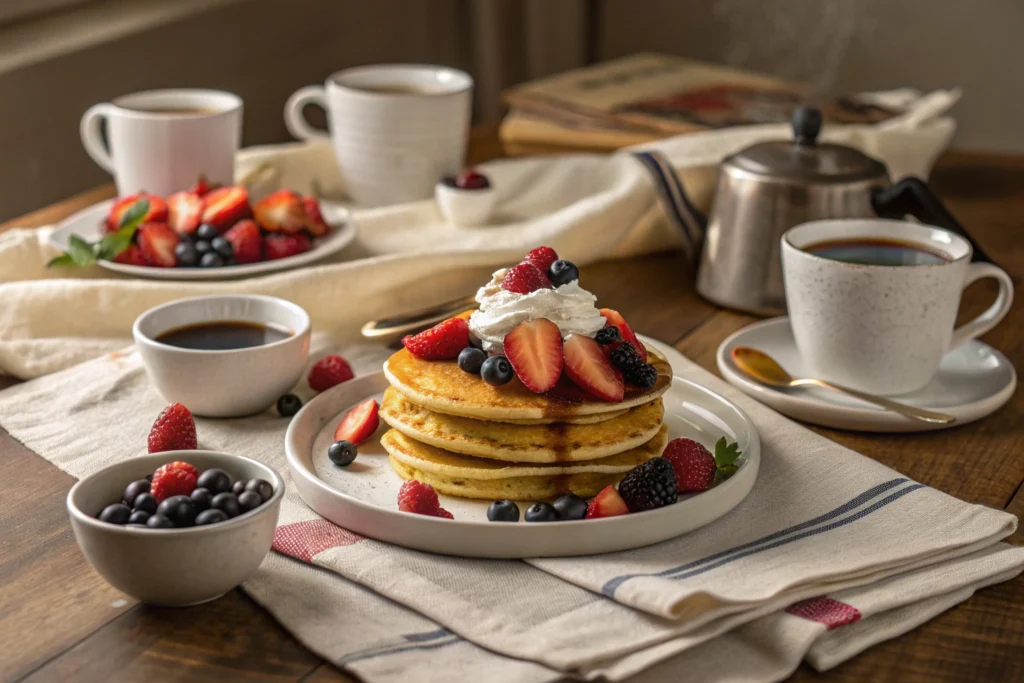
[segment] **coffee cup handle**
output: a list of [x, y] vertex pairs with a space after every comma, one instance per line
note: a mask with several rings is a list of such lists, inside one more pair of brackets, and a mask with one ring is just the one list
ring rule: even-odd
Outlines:
[[109, 173], [114, 173], [114, 165], [112, 157], [103, 139], [102, 130], [103, 120], [108, 118], [116, 111], [113, 105], [106, 103], [100, 103], [89, 108], [82, 117], [80, 124], [80, 135], [84, 148], [94, 162]]
[[328, 132], [314, 128], [306, 121], [303, 111], [307, 105], [314, 104], [327, 111], [327, 105], [325, 89], [321, 86], [307, 86], [293, 93], [286, 103], [284, 114], [285, 124], [291, 135], [297, 139], [310, 141], [330, 138]]
[[956, 348], [970, 340], [980, 336], [992, 329], [1001, 321], [1010, 310], [1013, 300], [1014, 287], [1011, 278], [1004, 270], [990, 263], [975, 262], [968, 265], [967, 277], [964, 283], [964, 288], [982, 278], [991, 277], [997, 280], [999, 284], [999, 292], [994, 303], [990, 307], [977, 317], [954, 330], [951, 343], [950, 349]]

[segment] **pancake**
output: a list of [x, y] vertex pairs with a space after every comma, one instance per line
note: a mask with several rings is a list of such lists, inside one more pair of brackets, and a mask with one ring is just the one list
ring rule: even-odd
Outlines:
[[431, 412], [413, 403], [392, 387], [385, 391], [379, 414], [391, 427], [420, 442], [455, 453], [518, 463], [542, 463], [587, 461], [606, 457], [647, 443], [657, 434], [662, 424], [663, 408], [660, 398], [632, 409], [620, 416], [592, 425], [557, 424], [539, 425], [515, 425], [497, 422], [489, 422]]
[[648, 347], [649, 361], [658, 369], [658, 378], [653, 388], [643, 389], [627, 385], [624, 400], [618, 403], [606, 402], [589, 395], [563, 377], [553, 389], [545, 394], [535, 394], [515, 378], [503, 386], [490, 386], [479, 377], [461, 370], [455, 361], [425, 361], [417, 358], [403, 348], [394, 354], [384, 363], [384, 372], [392, 386], [414, 403], [432, 412], [493, 421], [516, 420], [548, 420], [559, 422], [582, 416], [589, 416], [632, 408], [651, 402], [667, 391], [671, 382], [671, 367], [662, 356]]
[[552, 424], [558, 422], [565, 424], [596, 424], [625, 414], [629, 410], [625, 409], [587, 415], [568, 416], [558, 420], [554, 418], [522, 419], [504, 419], [502, 420], [494, 419], [491, 421], [515, 425], [531, 425]]
[[592, 497], [605, 487], [614, 484], [633, 467], [660, 455], [667, 441], [667, 428], [663, 426], [654, 438], [642, 446], [605, 458], [579, 463], [513, 464], [456, 454], [416, 441], [393, 429], [383, 435], [380, 441], [389, 454], [389, 463], [402, 479], [414, 479], [432, 485], [438, 492], [464, 498], [486, 499], [537, 500], [550, 499], [569, 491], [583, 497]]

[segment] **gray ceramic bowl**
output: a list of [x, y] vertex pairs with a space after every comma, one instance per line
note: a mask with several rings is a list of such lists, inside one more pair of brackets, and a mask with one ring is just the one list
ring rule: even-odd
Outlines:
[[[69, 492], [67, 502], [72, 529], [84, 554], [92, 566], [114, 587], [144, 602], [172, 606], [186, 606], [213, 600], [239, 585], [255, 571], [271, 548], [285, 485], [274, 469], [247, 457], [209, 451], [190, 451], [171, 451], [131, 458], [103, 469], [79, 481]], [[105, 506], [120, 500], [124, 489], [130, 482], [143, 478], [161, 465], [178, 460], [189, 462], [202, 471], [215, 467], [226, 471], [234, 480], [260, 478], [275, 487], [272, 498], [255, 510], [218, 524], [180, 529], [131, 528], [102, 522], [95, 518]]]

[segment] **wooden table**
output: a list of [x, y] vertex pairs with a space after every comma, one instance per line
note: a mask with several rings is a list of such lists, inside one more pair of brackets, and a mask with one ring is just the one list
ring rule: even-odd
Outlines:
[[[140, 605], [108, 586], [85, 561], [73, 540], [63, 502], [73, 480], [0, 430], [0, 680], [165, 681], [344, 681], [349, 679], [305, 649], [239, 590], [211, 604], [185, 610], [163, 609]], [[1024, 579], [1019, 578], [981, 591], [971, 599], [903, 637], [881, 644], [824, 676], [803, 665], [792, 679], [859, 682], [1024, 681]], [[923, 435], [869, 435], [817, 429], [832, 439], [888, 465], [906, 476], [970, 502], [1024, 514], [1024, 399], [1019, 391], [1004, 408], [981, 422], [947, 431]], [[728, 335], [755, 319], [719, 309], [695, 295], [692, 274], [675, 253], [588, 266], [587, 281], [604, 305], [624, 311], [637, 331], [673, 344], [692, 359], [715, 373], [715, 348]], [[1018, 281], [1024, 274], [1024, 158], [951, 152], [941, 160], [933, 178], [936, 189], [979, 240]], [[985, 340], [1005, 353], [1016, 366], [1024, 369], [1024, 307], [1018, 305]], [[110, 186], [99, 188], [0, 227], [39, 225], [55, 221], [114, 193]], [[502, 155], [493, 127], [475, 131], [471, 156], [478, 161]], [[973, 316], [992, 300], [996, 289], [981, 282], [968, 290], [960, 314]], [[1011, 542], [1024, 542], [1020, 531]]]

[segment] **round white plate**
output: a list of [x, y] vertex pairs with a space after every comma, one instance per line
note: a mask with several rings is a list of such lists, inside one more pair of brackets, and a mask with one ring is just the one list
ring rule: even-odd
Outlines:
[[[286, 434], [286, 453], [296, 490], [309, 506], [322, 516], [350, 530], [372, 538], [423, 551], [460, 556], [492, 558], [519, 558], [585, 555], [629, 549], [663, 541], [705, 525], [727, 513], [748, 495], [756, 479], [760, 458], [759, 436], [749, 418], [729, 400], [677, 376], [663, 400], [670, 438], [689, 436], [712, 449], [720, 436], [738, 442], [743, 455], [739, 469], [730, 479], [706, 492], [683, 496], [678, 503], [655, 510], [605, 519], [540, 523], [498, 523], [486, 521], [487, 501], [475, 501], [441, 495], [441, 505], [454, 514], [454, 521], [398, 511], [396, 498], [403, 480], [393, 471], [377, 438], [388, 428], [383, 424], [375, 437], [359, 446], [359, 458], [346, 469], [332, 465], [326, 453], [340, 419], [350, 407], [370, 396], [379, 399], [388, 384], [382, 372], [343, 383], [312, 400], [293, 419]], [[645, 338], [672, 363], [683, 360], [677, 351]], [[529, 503], [519, 502], [523, 512]]]
[[723, 341], [717, 351], [717, 366], [727, 381], [757, 400], [790, 417], [828, 427], [875, 432], [908, 432], [927, 431], [959, 426], [987, 416], [1007, 402], [1016, 387], [1016, 374], [1013, 366], [1001, 352], [979, 341], [972, 341], [944, 355], [937, 374], [927, 386], [918, 391], [890, 398], [910, 405], [954, 415], [956, 422], [944, 425], [914, 420], [838, 393], [815, 387], [802, 387], [782, 390], [764, 386], [744, 375], [732, 361], [731, 350], [738, 346], [748, 346], [768, 353], [795, 377], [808, 376], [796, 346], [788, 318], [784, 316], [755, 323], [740, 330]]
[[[334, 228], [329, 235], [315, 240], [312, 250], [293, 256], [269, 261], [216, 268], [165, 268], [129, 265], [100, 259], [98, 265], [109, 270], [139, 277], [162, 280], [214, 281], [249, 277], [294, 268], [313, 263], [339, 251], [351, 242], [356, 234], [356, 226], [345, 210], [338, 206], [323, 202], [321, 208], [325, 221]], [[64, 220], [49, 237], [49, 242], [59, 250], [66, 250], [70, 235], [75, 234], [92, 243], [103, 236], [102, 225], [114, 200], [107, 200], [82, 210]]]

